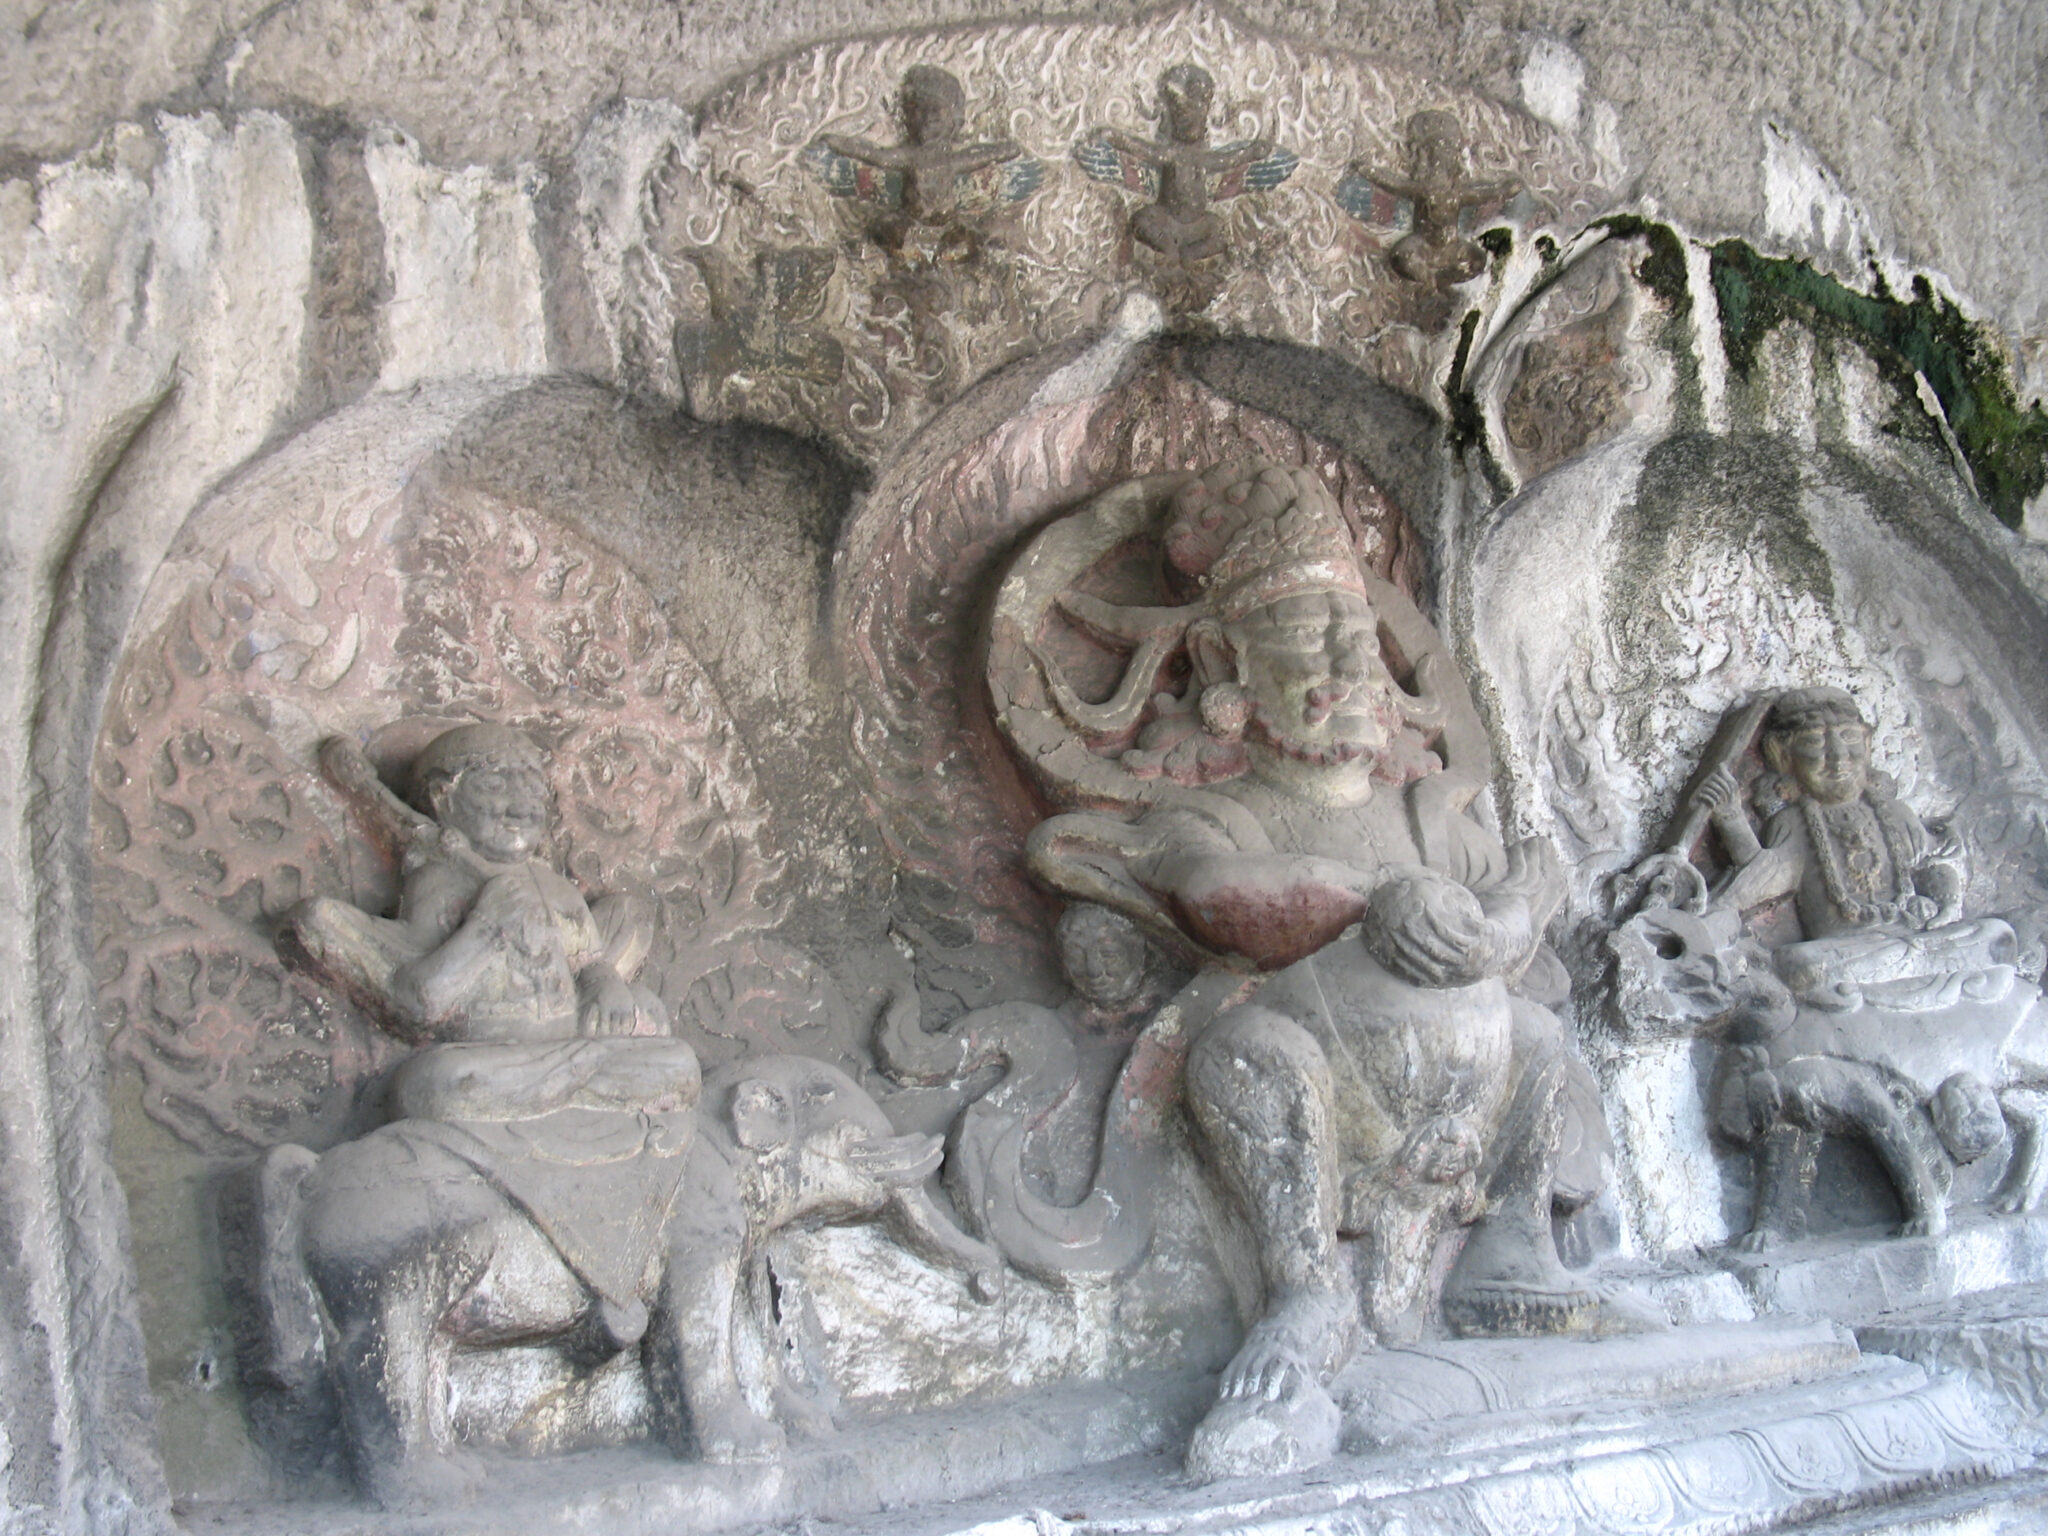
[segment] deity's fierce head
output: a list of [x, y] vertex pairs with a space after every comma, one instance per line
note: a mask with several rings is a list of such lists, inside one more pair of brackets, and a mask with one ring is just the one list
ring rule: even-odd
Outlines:
[[900, 86], [900, 109], [907, 135], [911, 142], [919, 144], [943, 144], [958, 136], [965, 119], [965, 94], [959, 80], [945, 69], [919, 64], [906, 71]]
[[1454, 113], [1443, 110], [1426, 110], [1412, 115], [1406, 125], [1410, 174], [1426, 186], [1446, 185], [1458, 180], [1463, 168], [1463, 132]]
[[1855, 801], [1865, 791], [1870, 767], [1870, 728], [1851, 696], [1838, 688], [1816, 687], [1787, 691], [1773, 703], [1764, 733], [1763, 750], [1767, 762], [1775, 771], [1797, 781], [1802, 793], [1824, 806]]
[[512, 728], [491, 724], [475, 724], [448, 730], [433, 740], [414, 763], [412, 803], [444, 826], [461, 833], [478, 853], [496, 862], [515, 863], [532, 857], [547, 832], [552, 810], [544, 755], [530, 739]]
[[1189, 627], [1188, 642], [1204, 725], [1217, 736], [1238, 736], [1302, 764], [1337, 766], [1378, 755], [1403, 726], [1393, 684], [1381, 659], [1378, 625], [1348, 526], [1331, 494], [1312, 471], [1255, 460], [1221, 464], [1186, 484], [1174, 498], [1163, 546], [1170, 578], [1199, 592], [1209, 615]]
[[1193, 64], [1179, 64], [1165, 71], [1160, 80], [1160, 102], [1171, 137], [1178, 143], [1201, 144], [1207, 139], [1210, 113], [1214, 94], [1214, 80], [1207, 70]]

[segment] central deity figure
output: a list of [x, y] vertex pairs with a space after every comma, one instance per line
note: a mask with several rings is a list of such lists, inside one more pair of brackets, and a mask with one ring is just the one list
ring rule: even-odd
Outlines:
[[[1123, 772], [1151, 785], [1135, 820], [1080, 809], [1045, 820], [1029, 839], [1033, 870], [1062, 892], [1118, 908], [1208, 968], [1239, 970], [1247, 981], [1192, 1042], [1185, 1094], [1208, 1156], [1248, 1222], [1264, 1272], [1267, 1299], [1188, 1455], [1197, 1477], [1288, 1469], [1334, 1452], [1339, 1425], [1326, 1386], [1359, 1346], [1362, 1320], [1375, 1338], [1408, 1338], [1421, 1326], [1436, 1236], [1458, 1222], [1475, 1222], [1441, 1294], [1442, 1318], [1459, 1333], [1586, 1333], [1616, 1321], [1593, 1290], [1558, 1261], [1550, 1219], [1598, 1194], [1609, 1150], [1592, 1087], [1550, 1011], [1526, 997], [1557, 971], [1539, 938], [1561, 892], [1553, 865], [1534, 844], [1508, 848], [1467, 809], [1491, 773], [1483, 732], [1440, 639], [1405, 596], [1363, 566], [1337, 503], [1312, 472], [1256, 461], [1118, 486], [1025, 553], [998, 613], [1027, 613], [1033, 588], [1064, 588], [1040, 603], [1096, 637], [1137, 648], [1123, 685], [1101, 706], [1078, 700], [1049, 652], [1050, 627], [1033, 646], [1058, 710], [1101, 758], [1139, 718], [1130, 708], [1183, 643], [1191, 676], [1183, 697], [1153, 695], [1150, 720], [1118, 759]], [[1086, 594], [1091, 552], [1114, 549], [1161, 520], [1165, 583], [1183, 607], [1120, 607]], [[1004, 721], [1021, 748], [1044, 726], [1014, 705]], [[1066, 802], [1102, 804], [1102, 789], [1070, 782]]]

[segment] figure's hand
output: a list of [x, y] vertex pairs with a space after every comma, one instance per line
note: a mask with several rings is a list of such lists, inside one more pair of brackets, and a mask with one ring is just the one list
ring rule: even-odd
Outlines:
[[1696, 798], [1711, 814], [1717, 825], [1723, 824], [1732, 816], [1741, 816], [1740, 789], [1732, 770], [1723, 763], [1712, 770], [1696, 791]]
[[577, 979], [581, 1005], [579, 1011], [579, 1029], [585, 1037], [633, 1035], [638, 1021], [638, 1008], [632, 990], [609, 964], [600, 962], [587, 967]]
[[1551, 892], [1561, 888], [1563, 876], [1554, 851], [1547, 841], [1539, 838], [1526, 838], [1506, 847], [1507, 874], [1497, 887], [1520, 895], [1534, 908]]
[[485, 883], [470, 911], [469, 920], [502, 934], [518, 948], [529, 954], [538, 953], [551, 937], [555, 919], [537, 885], [529, 878], [519, 875], [493, 877]]

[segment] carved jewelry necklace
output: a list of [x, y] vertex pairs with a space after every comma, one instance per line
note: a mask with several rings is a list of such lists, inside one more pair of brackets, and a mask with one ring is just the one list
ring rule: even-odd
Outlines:
[[[1913, 881], [1914, 854], [1901, 818], [1889, 813], [1890, 807], [1871, 803], [1865, 794], [1837, 807], [1824, 807], [1809, 797], [1801, 799], [1801, 807], [1810, 845], [1820, 865], [1824, 885], [1832, 905], [1853, 925], [1868, 926], [1896, 921], [1916, 891]], [[1876, 851], [1862, 834], [1864, 811], [1876, 822], [1892, 871], [1893, 900], [1866, 900], [1864, 894], [1876, 882]], [[1840, 841], [1850, 842], [1849, 871], [1844, 870]], [[1851, 873], [1862, 876], [1853, 892], [1850, 887]]]

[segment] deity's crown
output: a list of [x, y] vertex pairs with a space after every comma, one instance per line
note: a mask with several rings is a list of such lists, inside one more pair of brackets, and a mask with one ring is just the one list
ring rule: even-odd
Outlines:
[[1250, 458], [1215, 465], [1176, 491], [1162, 545], [1170, 575], [1206, 593], [1221, 618], [1232, 621], [1286, 596], [1304, 592], [1342, 590], [1368, 596], [1350, 531], [1335, 499], [1313, 471]]
[[492, 723], [478, 723], [449, 729], [434, 738], [415, 760], [412, 771], [412, 799], [416, 807], [431, 814], [429, 801], [435, 781], [455, 778], [471, 767], [486, 765], [515, 765], [545, 772], [546, 758], [540, 747], [519, 730]]
[[1853, 697], [1843, 690], [1825, 685], [1789, 690], [1779, 695], [1770, 708], [1767, 727], [1771, 732], [1794, 731], [1817, 725], [1868, 725]]

